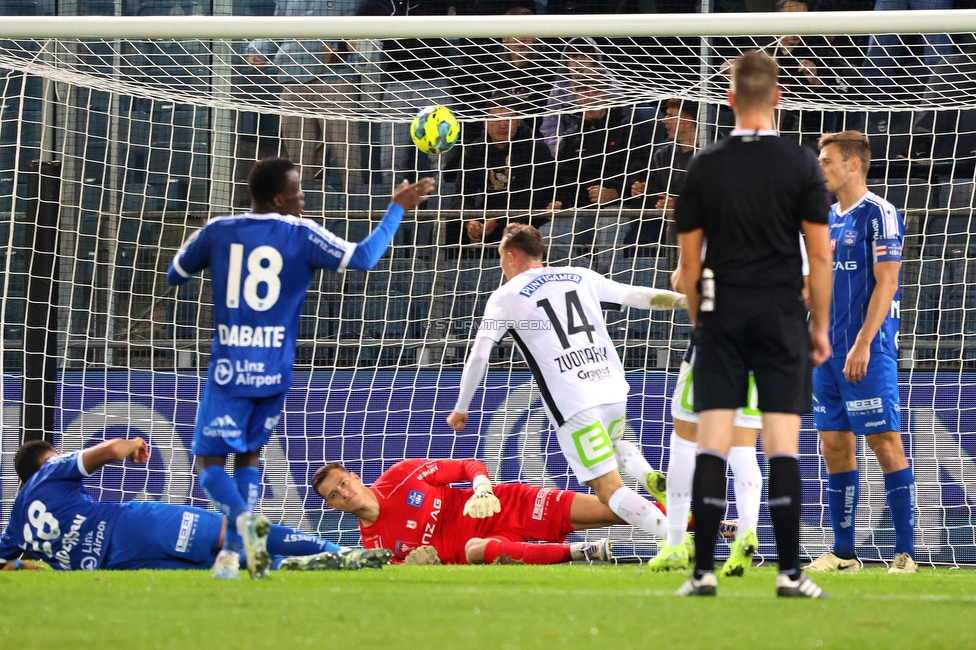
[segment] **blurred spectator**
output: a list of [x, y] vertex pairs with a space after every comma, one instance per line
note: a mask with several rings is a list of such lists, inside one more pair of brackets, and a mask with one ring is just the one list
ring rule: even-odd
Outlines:
[[619, 86], [612, 72], [604, 66], [602, 53], [592, 38], [572, 38], [564, 46], [555, 78], [555, 83], [549, 94], [546, 105], [547, 115], [540, 126], [540, 132], [554, 157], [557, 157], [562, 136], [579, 131], [583, 116], [577, 112], [580, 105], [576, 91], [589, 85], [595, 88], [605, 89], [611, 101], [619, 94]]
[[[905, 35], [875, 35], [871, 37], [866, 58], [863, 65], [865, 78], [876, 92], [897, 99], [914, 99], [922, 95], [937, 80], [932, 78], [935, 70], [954, 50], [949, 34], [922, 34], [921, 39], [924, 46], [921, 58], [924, 65], [924, 70], [905, 65], [908, 49], [904, 43]], [[931, 154], [934, 113], [926, 110], [916, 117], [912, 132], [920, 137], [913, 138], [912, 151], [901, 153], [927, 159]], [[952, 8], [952, 0], [875, 0], [875, 11], [896, 10], [935, 10]], [[879, 121], [875, 128], [882, 130]]]
[[[436, 169], [439, 163], [438, 156], [418, 156], [418, 149], [413, 145], [409, 131], [410, 118], [425, 106], [440, 105], [453, 109], [455, 103], [450, 91], [450, 79], [455, 75], [449, 61], [454, 49], [448, 40], [436, 38], [426, 39], [403, 38], [382, 40], [382, 66], [385, 77], [383, 104], [384, 113], [394, 112], [402, 115], [393, 122], [380, 123], [371, 137], [371, 144], [379, 144], [379, 165], [388, 180], [396, 183], [402, 178], [414, 178], [418, 169]], [[356, 15], [369, 16], [417, 16], [447, 15], [449, 8], [456, 4], [448, 0], [362, 0]]]
[[[539, 39], [530, 37], [505, 37], [500, 40], [492, 39], [463, 41], [461, 45], [465, 60], [464, 67], [467, 74], [459, 89], [461, 103], [469, 105], [479, 113], [486, 110], [493, 95], [500, 92], [511, 96], [514, 101], [507, 104], [518, 114], [524, 116], [543, 113], [548, 96], [555, 82], [555, 59], [549, 54], [551, 47]], [[532, 132], [537, 132], [539, 120], [532, 117], [524, 119], [523, 124]], [[532, 15], [531, 11], [522, 6], [506, 11], [506, 15]], [[470, 133], [470, 142], [480, 138], [480, 133]]]
[[697, 148], [698, 140], [698, 125], [699, 103], [678, 99], [671, 99], [667, 102], [665, 116], [663, 120], [669, 143], [655, 149], [648, 168], [642, 173], [643, 178], [635, 180], [630, 186], [629, 195], [639, 201], [632, 207], [643, 207], [657, 209], [673, 209], [676, 198], [680, 193], [683, 186], [687, 167]]
[[[255, 69], [267, 71], [272, 62], [280, 84], [282, 107], [314, 112], [322, 117], [300, 117], [284, 114], [281, 119], [282, 155], [299, 165], [303, 185], [322, 185], [329, 153], [333, 156], [343, 189], [348, 192], [351, 186], [361, 182], [361, 157], [358, 125], [349, 121], [325, 116], [354, 112], [358, 104], [358, 76], [351, 65], [360, 58], [352, 44], [341, 41], [277, 41], [262, 39], [251, 43], [247, 59]], [[355, 0], [276, 0], [275, 16], [293, 16], [354, 15]]]
[[[678, 99], [672, 99], [667, 102], [664, 124], [670, 142], [654, 150], [648, 169], [641, 172], [630, 185], [627, 207], [663, 210], [674, 208], [675, 202], [683, 187], [688, 166], [697, 149], [699, 103]], [[625, 237], [624, 244], [644, 246], [660, 244], [664, 220], [662, 216], [642, 217], [634, 222]]]
[[479, 142], [466, 145], [460, 169], [460, 187], [463, 210], [502, 210], [527, 214], [503, 218], [475, 219], [467, 220], [461, 233], [460, 222], [447, 226], [448, 243], [490, 243], [500, 241], [503, 230], [509, 221], [527, 223], [538, 227], [550, 220], [548, 215], [529, 215], [529, 211], [541, 211], [552, 201], [554, 189], [555, 163], [547, 147], [528, 130], [510, 106], [511, 97], [496, 95], [498, 104], [490, 109], [489, 118], [485, 123], [485, 137]]
[[634, 124], [632, 106], [609, 107], [618, 91], [612, 74], [602, 65], [602, 58], [597, 47], [589, 39], [572, 39], [564, 51], [564, 74], [554, 87], [549, 100], [549, 111], [561, 111], [544, 119], [541, 130], [557, 162], [557, 185], [555, 209], [593, 206], [619, 201], [623, 193], [628, 167], [643, 168], [647, 165], [646, 142]]

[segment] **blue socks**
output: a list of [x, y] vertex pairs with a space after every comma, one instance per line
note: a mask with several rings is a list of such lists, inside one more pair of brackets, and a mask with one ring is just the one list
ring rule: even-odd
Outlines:
[[324, 552], [338, 552], [340, 547], [321, 537], [292, 528], [278, 525], [272, 525], [268, 536], [267, 547], [269, 553], [273, 555], [288, 556], [299, 556], [312, 555]]
[[843, 559], [851, 559], [856, 557], [855, 546], [855, 517], [859, 496], [859, 473], [857, 469], [847, 472], [829, 474], [827, 492], [829, 511], [834, 537], [833, 554]]
[[[828, 486], [827, 490], [829, 509], [834, 536], [833, 554], [848, 560], [856, 556], [854, 544], [855, 515], [859, 497], [859, 472], [853, 471], [828, 475]], [[914, 541], [916, 498], [915, 481], [911, 467], [884, 475], [887, 502], [895, 532], [895, 554], [907, 553], [914, 558], [915, 554]]]
[[234, 477], [238, 491], [241, 496], [245, 501], [248, 512], [254, 512], [261, 495], [260, 470], [258, 467], [250, 466], [235, 468]]
[[224, 539], [223, 550], [240, 551], [243, 545], [242, 539], [236, 528], [236, 520], [239, 515], [247, 511], [247, 505], [240, 493], [234, 480], [227, 474], [222, 466], [212, 465], [204, 469], [200, 474], [199, 480], [202, 488], [213, 505], [228, 518]]
[[916, 498], [915, 482], [912, 469], [908, 468], [884, 475], [886, 494], [886, 498], [895, 532], [895, 554], [902, 553], [907, 553], [914, 559], [915, 555], [914, 538]]

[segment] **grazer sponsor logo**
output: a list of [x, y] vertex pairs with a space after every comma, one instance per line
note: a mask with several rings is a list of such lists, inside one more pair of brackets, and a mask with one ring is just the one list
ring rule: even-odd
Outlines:
[[208, 425], [203, 428], [203, 434], [208, 437], [235, 438], [241, 436], [241, 431], [230, 415], [225, 415], [214, 418]]
[[836, 261], [834, 264], [834, 271], [856, 271], [858, 267], [856, 261], [851, 260], [847, 261]]
[[591, 346], [578, 350], [572, 350], [556, 358], [555, 360], [561, 373], [592, 363], [602, 363], [607, 361], [608, 357], [607, 347], [603, 346]]
[[229, 347], [282, 348], [285, 335], [285, 326], [261, 326], [253, 327], [246, 325], [232, 325], [218, 324], [217, 329], [220, 343]]
[[609, 367], [604, 367], [593, 370], [580, 370], [577, 374], [578, 378], [594, 382], [598, 382], [611, 376], [611, 371]]
[[175, 547], [176, 552], [184, 553], [188, 550], [192, 538], [196, 530], [197, 524], [199, 519], [199, 515], [191, 512], [185, 512], [182, 517], [181, 525]]
[[850, 400], [845, 403], [846, 409], [850, 414], [880, 413], [883, 408], [883, 403], [880, 397], [863, 400]]

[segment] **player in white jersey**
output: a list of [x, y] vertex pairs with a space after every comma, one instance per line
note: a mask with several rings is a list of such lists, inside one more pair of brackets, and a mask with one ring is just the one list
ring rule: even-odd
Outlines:
[[504, 336], [510, 333], [537, 382], [549, 418], [555, 427], [561, 450], [580, 483], [589, 485], [603, 503], [624, 521], [660, 538], [667, 534], [667, 520], [663, 512], [624, 484], [618, 468], [618, 460], [627, 473], [642, 480], [651, 469], [634, 444], [622, 439], [626, 423], [626, 402], [629, 385], [604, 321], [603, 309], [631, 308], [669, 310], [685, 308], [684, 296], [673, 292], [616, 283], [588, 269], [572, 267], [551, 268], [543, 265], [543, 239], [536, 228], [523, 224], [511, 224], [505, 229], [499, 248], [502, 269], [508, 282], [491, 295], [462, 376], [458, 402], [446, 422], [457, 432], [466, 426], [468, 406], [484, 375], [491, 347]]
[[[691, 505], [692, 483], [696, 464], [698, 416], [694, 409], [692, 370], [696, 345], [692, 338], [679, 370], [679, 376], [671, 402], [673, 431], [671, 435], [666, 497], [669, 519], [668, 538], [656, 557], [647, 564], [654, 571], [680, 570], [688, 567], [693, 546], [687, 543], [688, 517]], [[757, 528], [760, 508], [763, 477], [756, 454], [756, 444], [762, 424], [762, 414], [758, 409], [758, 396], [754, 379], [750, 376], [748, 388], [748, 407], [735, 409], [733, 442], [727, 459], [733, 474], [738, 526], [729, 557], [718, 573], [726, 577], [741, 576], [751, 567], [752, 558], [758, 548]], [[805, 284], [810, 271], [805, 246], [801, 244], [802, 270]], [[676, 291], [684, 293], [677, 269], [672, 275], [672, 284]]]

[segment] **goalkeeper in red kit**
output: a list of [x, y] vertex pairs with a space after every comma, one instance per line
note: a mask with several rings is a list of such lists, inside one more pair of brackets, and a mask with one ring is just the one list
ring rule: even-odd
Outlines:
[[[485, 465], [477, 460], [443, 460], [409, 459], [395, 464], [367, 488], [356, 475], [337, 463], [326, 464], [315, 473], [311, 485], [331, 508], [358, 516], [364, 548], [387, 548], [395, 552], [392, 562], [414, 564], [464, 564], [501, 563], [550, 564], [571, 561], [608, 561], [613, 558], [609, 540], [570, 544], [564, 543], [568, 534], [583, 529], [603, 527], [624, 522], [595, 496], [516, 483], [492, 486]], [[472, 488], [451, 487], [452, 483], [471, 482]]]

